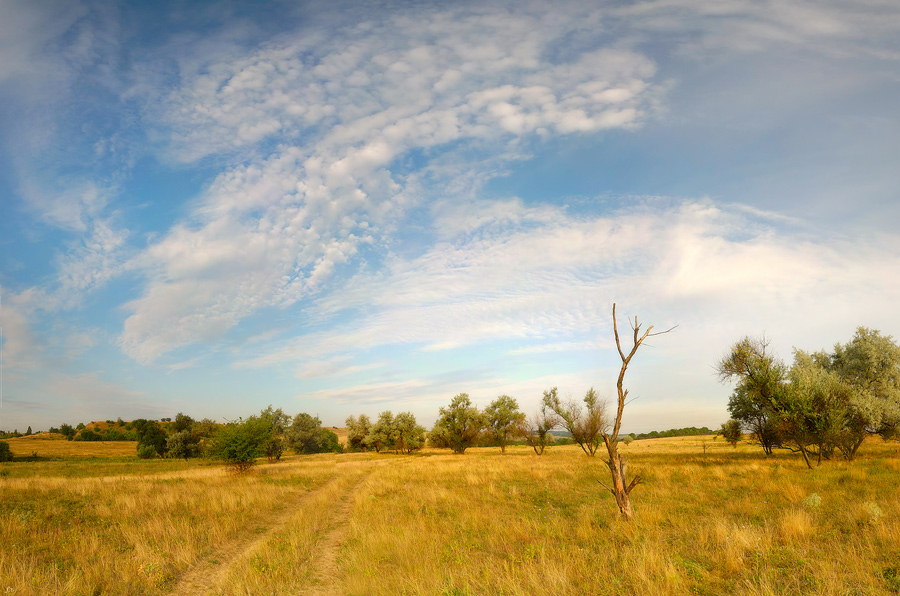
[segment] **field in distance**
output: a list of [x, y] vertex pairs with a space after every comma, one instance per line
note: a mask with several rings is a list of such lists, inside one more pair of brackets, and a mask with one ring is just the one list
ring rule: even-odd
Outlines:
[[[576, 445], [552, 447], [540, 458], [524, 447], [511, 447], [503, 457], [497, 448], [471, 449], [461, 456], [431, 449], [415, 455], [331, 454], [286, 457], [281, 463], [260, 465], [250, 474], [236, 475], [208, 461], [137, 460], [133, 443], [81, 444], [91, 453], [51, 452], [50, 441], [25, 437], [9, 441], [14, 453], [24, 457], [36, 450], [37, 460], [0, 464], [0, 591], [17, 595], [310, 594], [358, 595], [707, 594], [898, 594], [900, 585], [900, 442], [867, 441], [856, 462], [831, 461], [810, 472], [798, 457], [786, 452], [767, 460], [758, 448], [742, 444], [735, 448], [706, 436], [637, 441], [625, 447], [631, 469], [646, 480], [632, 492], [635, 522], [620, 522], [612, 496], [599, 484], [610, 476], [601, 459], [584, 456]], [[77, 449], [67, 440], [58, 449]]]

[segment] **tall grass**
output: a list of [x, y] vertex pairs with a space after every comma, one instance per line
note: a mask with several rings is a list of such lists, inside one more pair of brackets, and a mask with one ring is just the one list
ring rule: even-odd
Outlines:
[[[646, 479], [633, 493], [636, 521], [621, 522], [612, 496], [597, 482], [609, 474], [601, 460], [584, 456], [576, 446], [554, 447], [540, 458], [527, 448], [471, 449], [462, 457], [432, 450], [416, 456], [354, 454], [293, 457], [244, 476], [228, 474], [222, 468], [191, 462], [173, 470], [166, 461], [132, 462], [142, 473], [118, 474], [92, 460], [13, 463], [17, 466], [41, 465], [40, 476], [27, 474], [27, 467], [0, 478], [0, 590], [18, 594], [165, 594], [185, 587], [178, 582], [205, 568], [218, 569], [197, 593], [397, 595], [532, 594], [896, 594], [900, 588], [900, 464], [897, 443], [867, 442], [857, 462], [832, 461], [810, 472], [793, 454], [768, 459], [750, 445], [737, 448], [693, 437], [638, 441], [626, 447], [632, 470]], [[81, 471], [65, 476], [67, 466]]]

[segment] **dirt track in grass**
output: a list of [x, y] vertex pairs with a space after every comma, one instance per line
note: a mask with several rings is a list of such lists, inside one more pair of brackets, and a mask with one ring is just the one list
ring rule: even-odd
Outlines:
[[[231, 541], [183, 573], [172, 591], [170, 596], [202, 596], [214, 591], [226, 581], [232, 568], [239, 562], [248, 557], [287, 526], [298, 511], [318, 493], [341, 481], [342, 477], [338, 476], [315, 490], [303, 494], [289, 502], [284, 509], [257, 523], [257, 532], [251, 535]], [[335, 581], [337, 574], [337, 558], [341, 544], [345, 538], [352, 509], [351, 497], [359, 486], [371, 475], [372, 471], [368, 471], [343, 493], [341, 500], [331, 508], [327, 523], [318, 548], [311, 575], [311, 586], [303, 593], [316, 596], [329, 596], [340, 593]]]

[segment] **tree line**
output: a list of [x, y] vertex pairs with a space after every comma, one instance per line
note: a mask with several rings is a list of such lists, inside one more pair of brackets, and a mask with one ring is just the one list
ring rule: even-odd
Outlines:
[[745, 337], [736, 342], [715, 367], [719, 378], [722, 382], [737, 382], [727, 407], [732, 419], [722, 427], [727, 439], [744, 431], [770, 456], [778, 447], [801, 453], [805, 464], [810, 468], [837, 455], [852, 461], [866, 436], [879, 435], [885, 439], [897, 438], [900, 427], [900, 347], [891, 337], [860, 326], [849, 343], [836, 343], [832, 351], [807, 352], [795, 348], [790, 366], [771, 352], [769, 339]]

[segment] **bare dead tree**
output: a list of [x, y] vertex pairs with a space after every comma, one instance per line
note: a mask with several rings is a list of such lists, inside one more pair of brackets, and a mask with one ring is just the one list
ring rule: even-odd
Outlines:
[[629, 521], [634, 517], [629, 496], [632, 490], [642, 482], [640, 476], [635, 476], [628, 484], [626, 475], [627, 459], [618, 452], [618, 437], [625, 405], [629, 390], [623, 388], [624, 379], [627, 368], [638, 349], [647, 338], [671, 332], [675, 327], [660, 332], [652, 333], [652, 324], [642, 335], [640, 326], [635, 316], [633, 323], [628, 319], [633, 332], [633, 344], [627, 356], [623, 350], [617, 326], [616, 313], [616, 306], [614, 302], [613, 307], [613, 315], [614, 331], [617, 349], [622, 362], [617, 382], [617, 394], [618, 398], [616, 416], [611, 432], [603, 432], [603, 439], [608, 455], [607, 464], [611, 473], [613, 486], [609, 487], [604, 483], [600, 483], [611, 492], [624, 519]]

